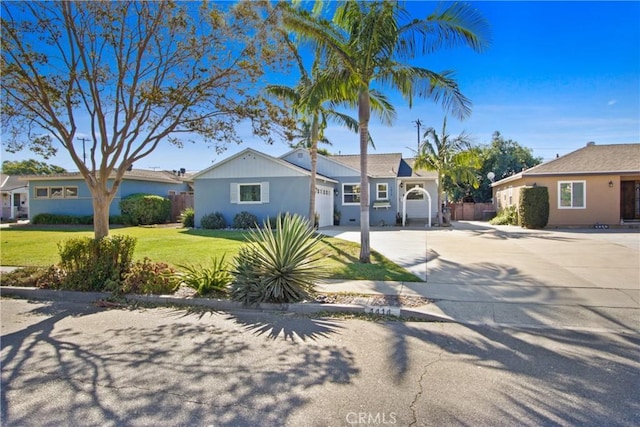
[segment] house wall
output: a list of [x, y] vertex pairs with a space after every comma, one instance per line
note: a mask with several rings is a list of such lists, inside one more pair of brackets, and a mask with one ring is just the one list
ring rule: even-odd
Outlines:
[[[194, 185], [195, 201], [194, 199], [195, 227], [201, 227], [200, 220], [204, 215], [216, 212], [222, 213], [227, 224], [231, 226], [234, 216], [243, 211], [247, 211], [257, 216], [259, 224], [268, 217], [274, 217], [281, 213], [298, 214], [307, 218], [309, 206], [309, 186], [310, 182], [308, 176], [293, 177], [245, 178], [200, 178], [195, 180]], [[254, 204], [236, 203], [231, 203], [231, 183], [258, 183], [261, 182], [269, 182], [269, 201], [265, 203]]]
[[[494, 188], [494, 202], [499, 209], [509, 206], [509, 191], [512, 192], [512, 205], [518, 206], [519, 202], [520, 190], [525, 186], [544, 186], [548, 187], [550, 212], [548, 226], [591, 226], [595, 224], [618, 224], [620, 220], [620, 175], [572, 175], [571, 176], [535, 177], [525, 177]], [[558, 198], [560, 181], [584, 181], [586, 189], [585, 208], [560, 208]], [[610, 180], [614, 186], [609, 187]]]
[[[317, 161], [317, 173], [329, 177], [333, 178], [337, 176], [348, 177], [358, 177], [361, 176], [359, 172], [319, 154]], [[305, 149], [299, 149], [288, 153], [281, 159], [305, 169], [310, 170], [311, 166], [310, 153]]]
[[[57, 179], [52, 180], [39, 180], [29, 181], [29, 213], [30, 219], [41, 213], [80, 216], [93, 215], [93, 204], [91, 194], [84, 180], [76, 179]], [[140, 193], [153, 194], [165, 197], [168, 196], [170, 190], [177, 191], [185, 191], [189, 188], [186, 183], [164, 183], [148, 181], [128, 180], [124, 179], [110, 206], [109, 215], [114, 216], [121, 214], [119, 203], [122, 198], [132, 194]], [[66, 186], [78, 188], [77, 197], [67, 198], [35, 198], [36, 189], [40, 187], [64, 187]]]

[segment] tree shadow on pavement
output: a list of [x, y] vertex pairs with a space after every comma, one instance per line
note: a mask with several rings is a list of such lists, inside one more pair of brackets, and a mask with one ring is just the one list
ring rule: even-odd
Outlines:
[[[2, 425], [31, 425], [45, 421], [51, 425], [104, 424], [127, 425], [134, 423], [155, 425], [282, 426], [294, 411], [310, 402], [309, 390], [349, 383], [358, 372], [352, 352], [323, 339], [340, 328], [336, 322], [306, 322], [300, 330], [283, 319], [272, 322], [251, 316], [188, 316], [176, 319], [168, 308], [148, 311], [109, 310], [84, 312], [78, 309], [62, 308], [31, 325], [2, 337]], [[82, 314], [82, 325], [69, 320]], [[35, 308], [32, 315], [41, 317], [40, 308]]]
[[[482, 411], [500, 414], [499, 423], [506, 425], [616, 425], [623, 426], [637, 425], [640, 420], [640, 403], [636, 394], [640, 380], [640, 363], [637, 352], [640, 345], [638, 334], [615, 334], [607, 335], [576, 331], [505, 328], [460, 325], [453, 328], [436, 328], [433, 324], [390, 322], [385, 325], [393, 339], [389, 358], [395, 367], [395, 375], [398, 382], [410, 371], [415, 372], [419, 364], [422, 375], [418, 380], [426, 395], [451, 396], [452, 400], [429, 402], [429, 411], [440, 413], [439, 423], [465, 425], [472, 419], [481, 424]], [[464, 385], [439, 381], [435, 387], [430, 385], [434, 377], [441, 378], [446, 369], [463, 369], [468, 376], [468, 383]], [[409, 340], [420, 340], [436, 346], [437, 351], [418, 354], [411, 351]], [[474, 370], [489, 368], [491, 383], [485, 385], [476, 383], [477, 374]], [[477, 414], [463, 406], [462, 402], [472, 402]], [[495, 389], [501, 398], [495, 400]], [[468, 333], [455, 333], [455, 329]], [[465, 363], [460, 365], [461, 356]], [[485, 421], [498, 422], [494, 419]]]

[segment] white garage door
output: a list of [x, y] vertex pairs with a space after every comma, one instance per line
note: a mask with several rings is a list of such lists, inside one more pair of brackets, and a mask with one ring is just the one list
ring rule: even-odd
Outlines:
[[316, 188], [316, 211], [319, 215], [319, 227], [329, 226], [333, 225], [334, 192], [333, 187], [317, 185]]

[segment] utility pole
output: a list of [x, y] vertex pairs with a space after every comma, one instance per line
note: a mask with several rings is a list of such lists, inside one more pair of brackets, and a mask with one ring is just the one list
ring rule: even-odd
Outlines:
[[85, 146], [85, 142], [89, 141], [89, 139], [82, 137], [83, 138], [78, 137], [77, 139], [82, 141], [83, 147], [83, 163], [87, 164], [86, 163], [86, 155]]
[[421, 119], [417, 119], [411, 123], [415, 123], [417, 127], [418, 145], [418, 150], [419, 152], [420, 144], [420, 128], [422, 124], [423, 123], [419, 120]]

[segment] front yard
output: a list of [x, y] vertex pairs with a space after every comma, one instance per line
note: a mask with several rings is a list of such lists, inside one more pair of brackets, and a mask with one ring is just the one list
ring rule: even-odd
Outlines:
[[[244, 241], [245, 232], [238, 231], [197, 230], [172, 227], [124, 227], [111, 229], [111, 234], [125, 234], [137, 238], [134, 260], [148, 258], [156, 262], [165, 262], [176, 267], [186, 264], [199, 264], [208, 265], [213, 257], [224, 256], [228, 262], [237, 254]], [[0, 266], [48, 266], [59, 262], [58, 243], [70, 238], [84, 236], [93, 237], [93, 229], [89, 227], [29, 226], [12, 227], [0, 230]], [[330, 279], [420, 281], [417, 277], [372, 250], [372, 264], [358, 264], [359, 244], [325, 236], [322, 240], [324, 245], [322, 253]]]

